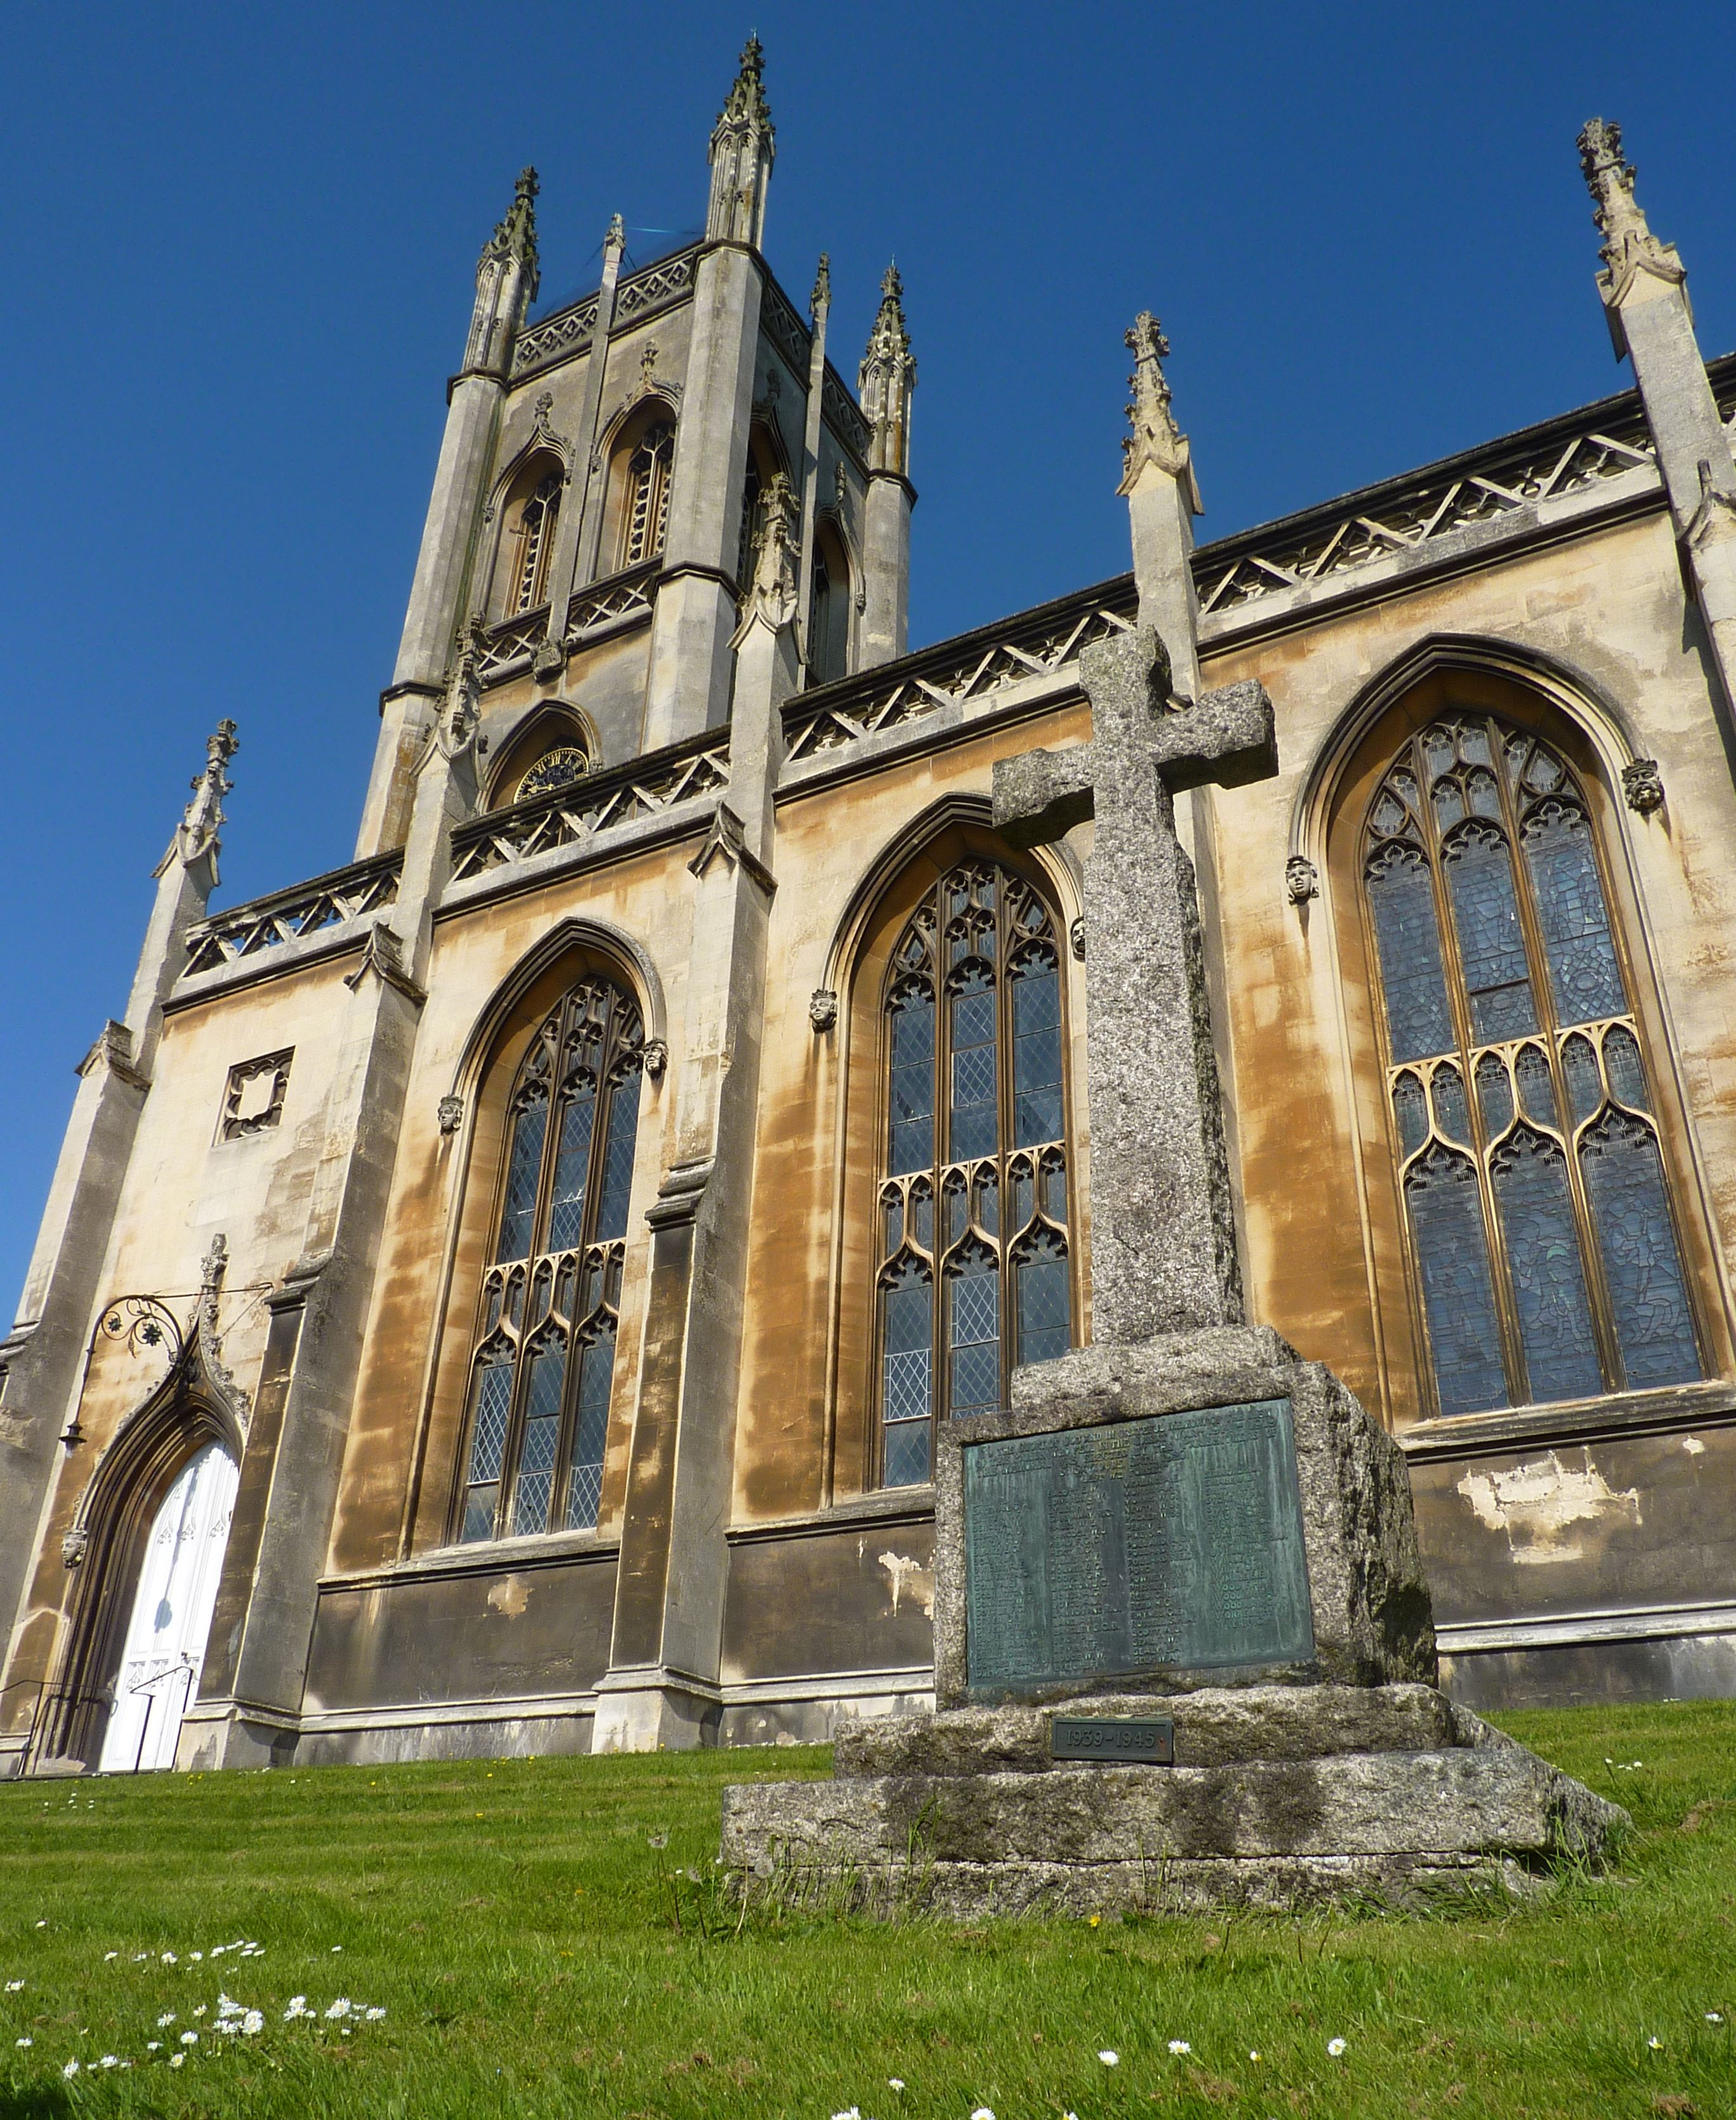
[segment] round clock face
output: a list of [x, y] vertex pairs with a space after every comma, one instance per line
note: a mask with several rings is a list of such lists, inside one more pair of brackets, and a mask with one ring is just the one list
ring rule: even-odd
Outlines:
[[573, 745], [559, 745], [544, 753], [522, 777], [516, 792], [516, 799], [523, 799], [566, 786], [586, 776], [590, 764], [584, 751]]

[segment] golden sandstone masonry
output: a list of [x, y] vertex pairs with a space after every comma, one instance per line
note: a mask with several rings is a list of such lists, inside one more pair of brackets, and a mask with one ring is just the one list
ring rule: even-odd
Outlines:
[[[1730, 1039], [1736, 361], [1701, 360], [1678, 255], [1650, 233], [1613, 125], [1583, 135], [1610, 327], [1636, 388], [1281, 522], [1194, 547], [1200, 492], [1150, 318], [1140, 323], [1126, 477], [1135, 572], [911, 653], [906, 630], [913, 350], [894, 272], [852, 388], [829, 350], [824, 261], [804, 314], [764, 254], [774, 132], [754, 44], [713, 131], [704, 237], [631, 267], [616, 225], [594, 293], [540, 316], [533, 172], [485, 247], [352, 863], [213, 914], [224, 794], [248, 755], [225, 726], [163, 860], [132, 992], [87, 1054], [16, 1324], [0, 1349], [0, 1602], [8, 1617], [0, 1757], [10, 1774], [773, 1741], [933, 1705], [936, 1449], [1117, 1341], [1107, 1202], [1143, 1197], [1159, 1252], [1151, 1285], [1237, 1289], [1243, 1317], [1353, 1395], [1394, 1492], [1407, 1482], [1451, 1716], [1495, 1703], [1736, 1690], [1736, 1450], [1729, 1260], [1736, 1235], [1736, 1051]], [[1175, 698], [1270, 702], [1276, 769], [1174, 783], [1171, 910], [1197, 974], [1182, 1011], [1132, 967], [1110, 988], [1094, 669], [1132, 653], [1142, 627], [1163, 642]], [[1161, 1212], [1095, 1082], [1092, 1038], [1163, 1006], [1202, 1112], [1210, 1243], [1167, 1281]], [[1072, 810], [999, 800], [1045, 751]]]

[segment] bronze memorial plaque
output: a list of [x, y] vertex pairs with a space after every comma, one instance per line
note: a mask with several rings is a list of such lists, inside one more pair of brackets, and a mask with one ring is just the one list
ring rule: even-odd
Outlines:
[[1173, 1764], [1173, 1724], [1167, 1719], [1056, 1716], [1050, 1724], [1050, 1756], [1059, 1761], [1103, 1761], [1113, 1764]]
[[1113, 1676], [1166, 1666], [1191, 1669], [1299, 1662], [1312, 1657], [1313, 1639], [1289, 1400], [1282, 1398], [970, 1444], [963, 1451], [968, 1687], [977, 1696], [1056, 1682]]

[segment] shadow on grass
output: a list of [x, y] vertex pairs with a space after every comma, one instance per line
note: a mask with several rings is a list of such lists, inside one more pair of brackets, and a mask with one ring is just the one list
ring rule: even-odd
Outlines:
[[0, 2120], [61, 2120], [73, 2110], [72, 2100], [64, 2088], [55, 2085], [37, 2085], [11, 2089], [0, 2087]]

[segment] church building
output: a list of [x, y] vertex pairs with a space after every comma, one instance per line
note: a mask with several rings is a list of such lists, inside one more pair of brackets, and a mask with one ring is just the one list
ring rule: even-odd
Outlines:
[[779, 285], [764, 249], [775, 135], [753, 41], [713, 131], [703, 238], [630, 271], [616, 220], [594, 292], [540, 318], [533, 171], [485, 248], [352, 862], [242, 905], [210, 910], [237, 730], [223, 722], [160, 865], [132, 994], [87, 1053], [15, 1326], [0, 1345], [0, 1776], [628, 1750], [825, 1738], [838, 1714], [917, 1709], [931, 1700], [935, 1425], [1006, 1403], [1010, 1373], [1093, 1337], [1089, 802], [1055, 843], [1027, 848], [994, 828], [996, 762], [1090, 740], [1081, 653], [1136, 627], [1159, 633], [1178, 711], [1205, 690], [1257, 680], [1276, 709], [1277, 775], [1174, 790], [1176, 827], [1194, 868], [1209, 1015], [1167, 1060], [1216, 1080], [1234, 1204], [1223, 1267], [1248, 1315], [1337, 1373], [1405, 1453], [1446, 1685], [1474, 1706], [1736, 1694], [1736, 359], [1701, 360], [1678, 252], [1650, 232], [1614, 124], [1581, 135], [1622, 393], [1277, 522], [1196, 546], [1199, 485], [1155, 319], [1138, 318], [1124, 464], [1133, 570], [912, 653], [906, 639], [915, 359], [894, 270], [852, 388], [829, 342], [827, 261], [804, 304]]

